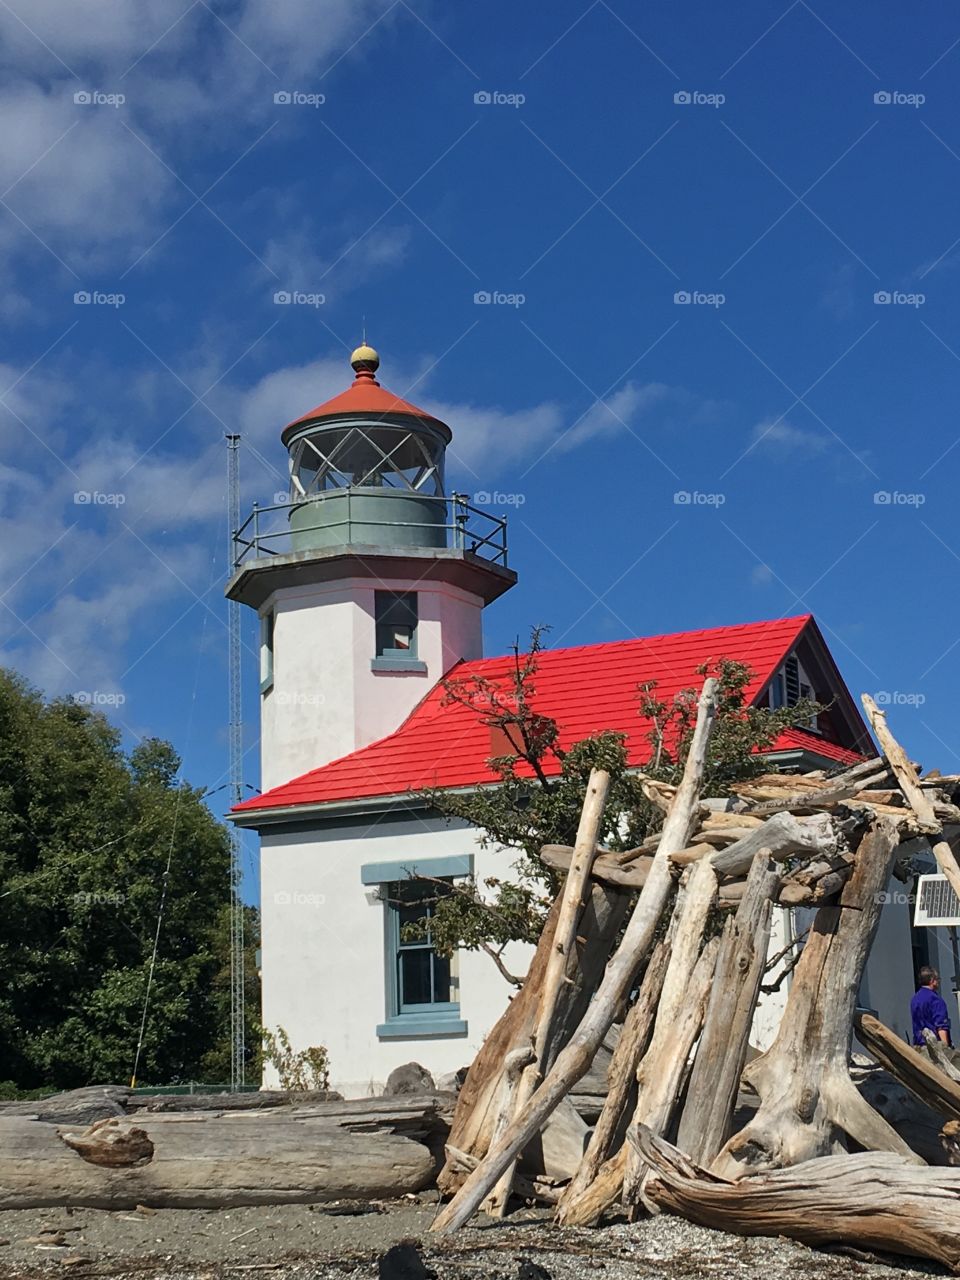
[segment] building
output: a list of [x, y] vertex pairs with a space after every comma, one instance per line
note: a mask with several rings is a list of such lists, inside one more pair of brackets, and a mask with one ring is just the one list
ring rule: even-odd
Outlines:
[[[445, 700], [442, 680], [451, 674], [503, 679], [513, 658], [482, 657], [482, 610], [517, 582], [507, 562], [506, 523], [445, 492], [443, 466], [450, 427], [384, 389], [377, 380], [378, 354], [364, 345], [353, 353], [354, 382], [348, 390], [290, 424], [281, 435], [290, 457], [291, 499], [281, 507], [256, 510], [239, 533], [240, 559], [227, 594], [257, 610], [260, 620], [262, 794], [234, 808], [232, 820], [261, 833], [263, 1025], [285, 1028], [295, 1049], [322, 1042], [329, 1049], [334, 1085], [350, 1096], [378, 1092], [391, 1069], [414, 1058], [439, 1075], [466, 1065], [505, 1006], [511, 990], [486, 954], [466, 951], [447, 962], [428, 943], [404, 941], [402, 923], [423, 916], [411, 874], [451, 880], [508, 873], [510, 852], [482, 847], [476, 829], [440, 818], [421, 795], [428, 788], [474, 788], [495, 781], [487, 761], [504, 750], [472, 709]], [[755, 672], [748, 692], [754, 704], [778, 706], [808, 695], [830, 706], [808, 729], [784, 732], [770, 756], [785, 769], [838, 768], [873, 750], [866, 727], [812, 616], [799, 617], [545, 652], [537, 673], [537, 709], [557, 720], [565, 745], [603, 728], [622, 731], [637, 767], [649, 758], [648, 725], [638, 715], [637, 684], [655, 679], [662, 698], [699, 684], [698, 664], [723, 657], [743, 661]], [[892, 1026], [904, 1024], [913, 978], [908, 910], [896, 905], [884, 911], [883, 938], [868, 973], [869, 999]], [[764, 1044], [774, 1032], [780, 1003], [773, 999], [759, 1019], [755, 1036]], [[772, 949], [790, 940], [795, 914], [778, 910]], [[529, 949], [518, 945], [503, 958], [512, 972], [524, 973]]]

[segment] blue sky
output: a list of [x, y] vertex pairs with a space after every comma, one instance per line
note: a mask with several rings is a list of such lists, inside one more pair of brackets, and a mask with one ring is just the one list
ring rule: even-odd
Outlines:
[[[439, 5], [431, 0], [284, 1], [14, 0], [0, 7], [4, 68], [0, 149], [1, 389], [0, 658], [54, 694], [95, 693], [127, 736], [167, 736], [184, 755], [186, 777], [214, 789], [226, 770], [225, 429], [243, 433], [244, 505], [283, 488], [282, 425], [349, 383], [348, 355], [365, 321], [387, 386], [434, 410], [452, 425], [451, 485], [506, 495], [517, 587], [489, 611], [486, 651], [496, 654], [539, 621], [564, 645], [814, 611], [852, 690], [895, 695], [890, 723], [916, 758], [949, 771], [960, 769], [956, 669], [960, 651], [959, 546], [955, 514], [959, 380], [960, 13], [937, 2], [919, 12], [887, 1], [842, 6], [587, 3]], [[248, 783], [257, 785], [254, 631], [247, 625]], [[276, 305], [277, 291], [324, 295], [323, 305]], [[479, 291], [523, 298], [477, 305]]]

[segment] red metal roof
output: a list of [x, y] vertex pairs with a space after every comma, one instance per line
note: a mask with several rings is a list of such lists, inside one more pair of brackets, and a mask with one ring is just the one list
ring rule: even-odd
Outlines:
[[288, 425], [283, 435], [293, 427], [320, 417], [360, 414], [393, 415], [402, 414], [424, 419], [436, 420], [430, 414], [386, 389], [378, 382], [372, 370], [362, 368], [357, 371], [354, 381], [347, 390], [311, 410]]
[[[755, 672], [746, 696], [754, 701], [812, 620], [810, 614], [794, 618], [547, 651], [539, 656], [533, 703], [537, 711], [558, 721], [561, 747], [604, 729], [626, 734], [630, 764], [641, 765], [649, 756], [649, 722], [638, 715], [637, 684], [655, 679], [657, 696], [668, 703], [676, 693], [701, 684], [696, 667], [722, 657], [744, 662]], [[506, 750], [491, 743], [491, 728], [483, 724], [476, 710], [457, 703], [444, 704], [444, 688], [438, 683], [395, 733], [235, 807], [240, 812], [410, 793], [429, 787], [459, 788], [497, 781], [486, 760]], [[775, 749], [794, 750], [800, 747], [837, 762], [852, 763], [862, 758], [855, 752], [825, 741], [820, 735], [793, 729], [782, 735]], [[448, 674], [456, 678], [481, 677], [492, 682], [508, 682], [514, 658], [507, 656], [460, 663]]]

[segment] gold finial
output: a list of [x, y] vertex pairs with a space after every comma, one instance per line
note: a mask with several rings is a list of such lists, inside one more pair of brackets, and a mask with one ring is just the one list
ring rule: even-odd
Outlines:
[[380, 361], [378, 352], [364, 342], [353, 351], [350, 362], [355, 371], [367, 370], [374, 372], [378, 369]]

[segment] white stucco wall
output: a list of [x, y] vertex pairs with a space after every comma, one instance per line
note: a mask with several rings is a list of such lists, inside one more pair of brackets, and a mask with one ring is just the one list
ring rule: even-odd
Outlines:
[[[458, 958], [461, 1018], [467, 1022], [467, 1035], [379, 1040], [375, 1030], [388, 1013], [384, 936], [385, 908], [372, 887], [361, 884], [362, 864], [474, 854], [477, 879], [507, 872], [513, 855], [480, 849], [473, 829], [447, 826], [441, 819], [395, 818], [378, 822], [372, 818], [339, 829], [279, 834], [264, 830], [261, 852], [263, 1019], [266, 1028], [284, 1027], [295, 1049], [323, 1043], [329, 1051], [333, 1086], [349, 1097], [379, 1094], [392, 1068], [416, 1060], [437, 1076], [469, 1064], [513, 992], [484, 953], [461, 952]], [[512, 972], [525, 973], [532, 949], [516, 943], [503, 958]], [[269, 1072], [265, 1083], [277, 1082]]]
[[[416, 705], [458, 660], [482, 657], [482, 599], [444, 582], [357, 578], [279, 590], [268, 600], [261, 613], [274, 609], [273, 686], [261, 696], [261, 787], [265, 791], [395, 731]], [[416, 591], [418, 599], [417, 660], [426, 664], [426, 672], [372, 671], [371, 662], [375, 655], [375, 591]]]

